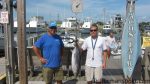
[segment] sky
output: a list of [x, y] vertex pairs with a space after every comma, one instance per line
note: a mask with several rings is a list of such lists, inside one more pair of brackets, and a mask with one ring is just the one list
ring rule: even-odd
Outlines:
[[[107, 19], [112, 17], [116, 14], [122, 14], [120, 15], [125, 16], [126, 10], [126, 0], [82, 0], [82, 2], [83, 8], [81, 13], [78, 13], [76, 16], [72, 11], [72, 7], [71, 9], [72, 4], [71, 0], [26, 0], [26, 16], [28, 21], [32, 16], [43, 16], [45, 21], [54, 20], [63, 20], [68, 17], [76, 17], [81, 19], [82, 20], [89, 18], [90, 18], [96, 21], [103, 21], [105, 16]], [[137, 0], [135, 8], [136, 16], [139, 20], [150, 21], [150, 11], [149, 13], [150, 5], [150, 0]]]

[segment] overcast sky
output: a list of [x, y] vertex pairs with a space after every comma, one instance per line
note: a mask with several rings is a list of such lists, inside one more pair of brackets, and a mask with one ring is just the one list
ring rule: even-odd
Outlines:
[[[26, 0], [26, 4], [27, 20], [33, 16], [44, 16], [44, 19], [47, 20], [57, 20], [59, 15], [59, 19], [63, 20], [65, 18], [75, 16], [75, 15], [76, 14], [72, 13], [71, 6], [71, 0]], [[83, 10], [82, 12], [78, 14], [78, 18], [85, 19], [86, 17], [90, 17], [96, 20], [103, 20], [104, 16], [104, 13], [106, 18], [109, 18], [115, 14], [119, 14], [118, 13], [124, 16], [125, 15], [126, 1], [127, 0], [82, 0], [83, 2]], [[149, 13], [150, 5], [150, 0], [137, 0], [136, 3], [136, 16], [141, 20], [149, 20], [150, 22], [150, 11]], [[105, 9], [105, 14], [104, 12]]]

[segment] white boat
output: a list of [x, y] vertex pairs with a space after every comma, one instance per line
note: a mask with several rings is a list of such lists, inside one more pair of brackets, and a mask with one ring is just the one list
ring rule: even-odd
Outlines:
[[[41, 16], [35, 16], [30, 19], [30, 20], [26, 25], [26, 32], [31, 33], [43, 32], [46, 31], [46, 28], [43, 28], [46, 26], [46, 22], [45, 22], [43, 17]], [[16, 19], [14, 22], [14, 32], [16, 33], [18, 25], [18, 23]]]
[[122, 29], [123, 27], [123, 16], [122, 18], [121, 14], [116, 14], [114, 18], [112, 23], [113, 27], [113, 28], [118, 29]]
[[108, 29], [112, 29], [111, 25], [110, 24], [106, 24], [104, 25], [103, 26], [103, 30]]
[[88, 28], [89, 29], [93, 22], [91, 18], [89, 17], [87, 17], [84, 21], [82, 26], [80, 27], [83, 28]]
[[[33, 16], [26, 25], [26, 27], [35, 28], [41, 27], [41, 28], [45, 26], [46, 24], [46, 22], [45, 22], [43, 17], [41, 16]], [[16, 27], [18, 27], [18, 23], [16, 19], [14, 22], [14, 27], [18, 28]]]
[[77, 19], [73, 17], [65, 19], [65, 21], [63, 21], [60, 27], [62, 28], [69, 29], [75, 29], [77, 26]]
[[45, 22], [43, 17], [41, 16], [35, 16], [31, 18], [29, 22], [26, 26], [26, 27], [35, 28], [40, 27], [44, 27], [46, 24], [46, 22]]
[[90, 28], [90, 27], [92, 23], [93, 22], [87, 21], [83, 23], [82, 28]]
[[102, 35], [103, 36], [108, 36], [110, 31], [112, 31], [111, 25], [109, 24], [107, 24], [103, 26]]

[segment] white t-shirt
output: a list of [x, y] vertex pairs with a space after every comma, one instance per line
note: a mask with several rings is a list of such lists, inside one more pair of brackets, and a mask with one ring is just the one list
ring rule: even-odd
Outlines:
[[[98, 36], [97, 41], [96, 39], [92, 39], [91, 36], [87, 38], [86, 38], [82, 46], [82, 47], [83, 50], [87, 50], [87, 54], [86, 61], [85, 65], [93, 67], [97, 67], [102, 66], [102, 59], [103, 55], [102, 54], [103, 50], [106, 50], [107, 48], [106, 43], [105, 45], [105, 41], [103, 37]], [[95, 48], [93, 51], [93, 47], [94, 46], [95, 44]], [[93, 44], [94, 45], [92, 47], [92, 45], [93, 42]]]
[[116, 44], [115, 37], [113, 37], [107, 36], [106, 39], [106, 45], [110, 48], [115, 48], [116, 46]]

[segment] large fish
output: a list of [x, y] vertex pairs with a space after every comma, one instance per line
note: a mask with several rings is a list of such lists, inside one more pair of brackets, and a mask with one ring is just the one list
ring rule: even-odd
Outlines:
[[76, 78], [80, 70], [80, 52], [79, 48], [75, 47], [74, 48], [72, 51], [72, 53], [71, 64], [73, 73]]
[[128, 0], [127, 7], [128, 5], [127, 9], [127, 13], [126, 22], [125, 21], [122, 37], [122, 44], [123, 44], [121, 48], [122, 48], [122, 64], [124, 75], [125, 78], [128, 79], [126, 78], [131, 78], [132, 76], [133, 71], [139, 56], [140, 56], [141, 52], [141, 39], [138, 25], [135, 18], [134, 8], [135, 0]]

